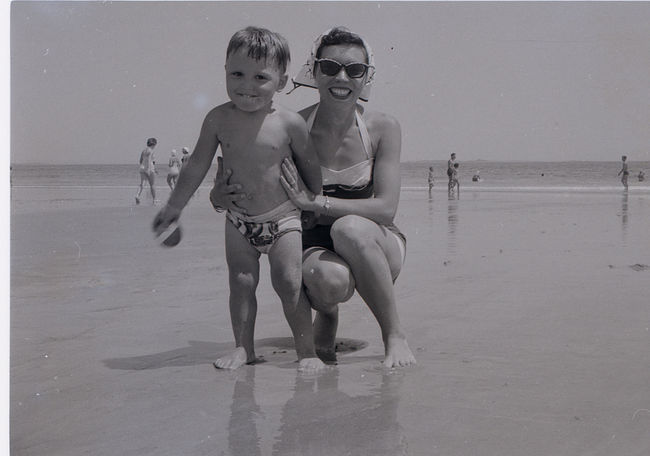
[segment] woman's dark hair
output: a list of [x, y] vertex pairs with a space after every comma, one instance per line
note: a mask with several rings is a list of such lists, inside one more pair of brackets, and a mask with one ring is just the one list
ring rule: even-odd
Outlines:
[[152, 147], [156, 145], [157, 143], [157, 142], [156, 138], [148, 138], [147, 141], [147, 147]]
[[350, 31], [344, 27], [336, 27], [331, 29], [327, 35], [323, 36], [316, 53], [316, 58], [320, 58], [322, 49], [327, 46], [346, 44], [356, 45], [361, 47], [366, 55], [366, 64], [369, 57], [367, 53], [363, 39], [358, 35]]

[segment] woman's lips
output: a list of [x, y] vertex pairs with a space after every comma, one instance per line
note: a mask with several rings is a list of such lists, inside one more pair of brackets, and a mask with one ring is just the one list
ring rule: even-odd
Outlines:
[[337, 98], [345, 98], [350, 95], [352, 91], [348, 88], [336, 87], [331, 87], [329, 90], [332, 95]]

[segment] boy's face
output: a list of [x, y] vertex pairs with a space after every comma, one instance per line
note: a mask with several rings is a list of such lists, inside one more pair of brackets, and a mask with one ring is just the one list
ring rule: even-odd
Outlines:
[[248, 56], [246, 49], [241, 49], [227, 57], [225, 68], [226, 72], [226, 86], [228, 95], [232, 102], [241, 110], [247, 112], [257, 111], [270, 104], [275, 93], [283, 89], [287, 81], [287, 75], [282, 73], [280, 69], [270, 60], [256, 60]]

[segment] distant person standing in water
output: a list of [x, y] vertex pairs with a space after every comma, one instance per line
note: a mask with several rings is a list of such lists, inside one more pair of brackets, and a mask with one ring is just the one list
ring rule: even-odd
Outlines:
[[628, 178], [629, 174], [627, 160], [627, 156], [623, 155], [622, 158], [622, 167], [618, 174], [618, 175], [622, 175], [621, 180], [621, 182], [626, 190], [628, 189]]
[[173, 190], [176, 184], [176, 182], [180, 173], [181, 163], [180, 159], [178, 158], [176, 149], [173, 149], [168, 163], [169, 169], [167, 177], [167, 182], [171, 190]]
[[428, 170], [428, 188], [430, 194], [434, 185], [434, 169], [431, 165]]
[[449, 191], [450, 195], [454, 193], [455, 189], [459, 197], [460, 190], [459, 186], [458, 173], [459, 164], [458, 163], [454, 163], [452, 169], [452, 174], [450, 178]]
[[456, 154], [455, 153], [451, 153], [450, 158], [448, 161], [447, 175], [448, 177], [448, 191], [451, 192], [453, 191], [453, 180], [454, 166], [456, 158]]
[[155, 168], [154, 149], [157, 144], [156, 138], [149, 138], [147, 141], [147, 147], [141, 153], [139, 162], [140, 184], [139, 189], [135, 197], [136, 204], [140, 204], [140, 197], [143, 190], [144, 183], [146, 180], [149, 184], [152, 197], [152, 204], [155, 204], [155, 172], [156, 174]]

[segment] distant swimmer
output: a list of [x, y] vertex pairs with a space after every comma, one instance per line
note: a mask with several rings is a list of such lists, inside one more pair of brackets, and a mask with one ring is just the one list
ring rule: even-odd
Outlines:
[[478, 170], [477, 170], [475, 174], [473, 175], [472, 180], [474, 182], [480, 182], [482, 179]]
[[638, 180], [639, 182], [643, 182], [645, 179], [645, 174], [643, 170], [640, 170], [638, 176]]
[[628, 189], [628, 178], [629, 174], [627, 160], [627, 156], [623, 155], [621, 159], [622, 161], [622, 167], [618, 174], [618, 175], [622, 175], [621, 180], [621, 182], [626, 190]]
[[149, 138], [147, 141], [147, 148], [141, 152], [139, 163], [140, 181], [139, 189], [135, 197], [136, 204], [140, 204], [140, 197], [143, 190], [144, 183], [146, 180], [149, 184], [153, 202], [151, 203], [155, 205], [155, 176], [156, 172], [155, 168], [154, 149], [157, 144], [156, 138]]

